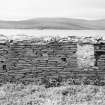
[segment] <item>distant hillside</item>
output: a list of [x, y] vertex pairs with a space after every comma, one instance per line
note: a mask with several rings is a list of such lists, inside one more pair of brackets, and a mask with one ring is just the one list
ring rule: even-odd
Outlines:
[[105, 30], [105, 19], [101, 20], [85, 20], [79, 19], [63, 18], [35, 18], [37, 19], [33, 19], [21, 21], [0, 21], [0, 28], [2, 29], [6, 28], [7, 29], [59, 29], [74, 30]]

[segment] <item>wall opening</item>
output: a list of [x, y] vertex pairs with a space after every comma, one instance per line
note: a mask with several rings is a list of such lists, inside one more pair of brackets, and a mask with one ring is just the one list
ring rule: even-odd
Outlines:
[[101, 55], [105, 55], [105, 52], [95, 52], [95, 57], [96, 61], [95, 62], [95, 66], [98, 66], [98, 60], [100, 59]]

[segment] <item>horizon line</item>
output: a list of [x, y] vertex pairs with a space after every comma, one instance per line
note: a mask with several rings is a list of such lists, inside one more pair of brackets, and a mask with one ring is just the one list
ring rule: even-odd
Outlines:
[[90, 18], [86, 18], [78, 17], [72, 18], [74, 17], [69, 18], [71, 17], [36, 17], [34, 18], [21, 19], [0, 19], [0, 21], [18, 21], [16, 22], [20, 21], [24, 21], [36, 19], [45, 19], [43, 18], [48, 19], [46, 18], [50, 19], [54, 18], [52, 19], [56, 18], [54, 19], [61, 19], [59, 18], [66, 19], [75, 19], [82, 20], [93, 21], [97, 20], [95, 21], [100, 20], [105, 20], [105, 18], [97, 18], [99, 19], [95, 18], [97, 19]]

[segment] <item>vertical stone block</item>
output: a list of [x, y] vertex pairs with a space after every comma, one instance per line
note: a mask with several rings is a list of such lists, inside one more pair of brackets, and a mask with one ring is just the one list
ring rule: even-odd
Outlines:
[[94, 54], [94, 45], [90, 44], [78, 44], [77, 47], [77, 54], [76, 52], [77, 56], [78, 67], [81, 68], [87, 67], [94, 66], [95, 61]]

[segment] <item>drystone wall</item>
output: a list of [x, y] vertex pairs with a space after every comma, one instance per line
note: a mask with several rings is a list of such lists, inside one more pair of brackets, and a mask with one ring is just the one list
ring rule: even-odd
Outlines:
[[71, 76], [73, 74], [70, 72], [78, 70], [77, 69], [77, 56], [76, 58], [77, 44], [74, 42], [60, 42], [58, 43], [57, 41], [53, 42], [53, 41], [46, 44], [41, 44], [33, 43], [26, 41], [18, 41], [20, 42], [10, 43], [1, 43], [0, 46], [0, 80], [1, 82], [12, 81], [33, 81], [37, 78], [54, 78], [60, 76], [64, 78], [67, 78]]
[[13, 82], [20, 81], [28, 81], [32, 82], [36, 80], [37, 79], [41, 79], [45, 78], [50, 79], [60, 77], [67, 79], [72, 77], [91, 76], [95, 76], [98, 74], [98, 76], [102, 77], [103, 74], [103, 78], [105, 73], [99, 71], [97, 74], [97, 69], [95, 72], [92, 68], [91, 70], [93, 71], [85, 71], [84, 68], [87, 68], [95, 66], [99, 67], [99, 70], [104, 70], [105, 68], [105, 53], [104, 55], [105, 49], [105, 44], [92, 44], [84, 42], [85, 43], [80, 43], [73, 41], [66, 41], [68, 40], [60, 41], [52, 40], [45, 43], [44, 41], [40, 42], [42, 41], [27, 40], [17, 41], [10, 40], [12, 41], [8, 41], [0, 43], [0, 83], [4, 83], [9, 81]]

